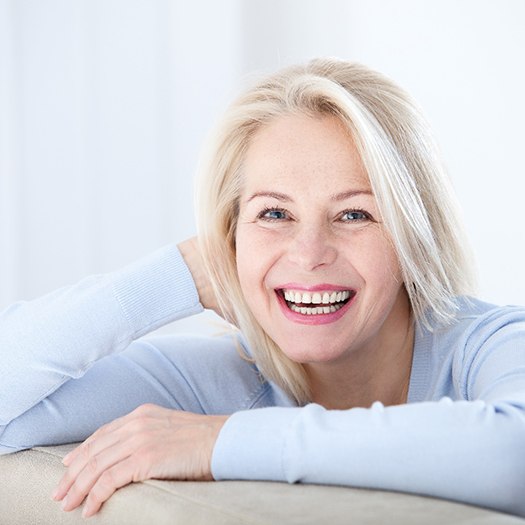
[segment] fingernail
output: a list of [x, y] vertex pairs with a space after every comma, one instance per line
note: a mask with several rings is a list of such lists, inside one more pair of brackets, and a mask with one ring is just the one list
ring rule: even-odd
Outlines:
[[89, 511], [90, 511], [89, 507], [86, 505], [85, 505], [82, 511], [82, 518], [85, 518], [83, 519], [90, 517]]
[[61, 506], [62, 510], [67, 510], [68, 502], [68, 497], [66, 496], [62, 502]]
[[58, 486], [53, 492], [51, 496], [52, 499], [56, 501], [58, 500], [58, 496], [59, 492]]

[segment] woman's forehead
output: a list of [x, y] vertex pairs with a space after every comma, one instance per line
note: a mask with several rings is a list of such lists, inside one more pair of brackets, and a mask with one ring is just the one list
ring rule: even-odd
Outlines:
[[306, 186], [320, 190], [327, 194], [355, 191], [370, 191], [370, 183], [356, 146], [350, 133], [336, 117], [330, 116], [311, 117], [302, 115], [288, 115], [277, 119], [261, 127], [252, 139], [243, 163], [243, 187], [253, 190], [266, 186], [285, 187], [297, 185]]

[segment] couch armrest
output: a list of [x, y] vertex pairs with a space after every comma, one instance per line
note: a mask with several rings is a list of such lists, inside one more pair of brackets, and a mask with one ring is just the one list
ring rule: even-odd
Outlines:
[[[434, 525], [452, 524], [471, 525], [525, 525], [525, 519], [515, 517], [484, 509], [441, 500], [398, 493], [328, 486], [298, 485], [263, 482], [183, 482], [150, 480], [146, 482], [129, 485], [118, 491], [89, 522], [116, 525], [154, 524], [159, 525], [193, 524], [233, 525], [248, 524], [343, 524]], [[50, 496], [64, 470], [60, 459], [71, 449], [72, 445], [43, 447], [0, 457], [0, 524], [19, 525], [37, 524], [42, 525], [85, 524], [79, 509], [65, 514], [60, 508], [60, 504], [51, 500]]]

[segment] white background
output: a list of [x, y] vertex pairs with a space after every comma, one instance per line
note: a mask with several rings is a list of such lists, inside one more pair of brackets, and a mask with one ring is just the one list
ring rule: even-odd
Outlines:
[[496, 303], [525, 303], [523, 230], [525, 86], [525, 1], [515, 0], [0, 0], [0, 309], [16, 299], [29, 299], [74, 281], [87, 274], [110, 271], [166, 243], [183, 239], [195, 233], [192, 190], [199, 149], [210, 126], [241, 86], [247, 74], [270, 71], [287, 64], [326, 54], [363, 62], [391, 76], [418, 99], [433, 126], [462, 206], [479, 267], [480, 297]]

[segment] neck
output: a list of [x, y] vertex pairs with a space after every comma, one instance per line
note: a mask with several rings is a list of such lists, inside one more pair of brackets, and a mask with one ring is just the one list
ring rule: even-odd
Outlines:
[[304, 365], [309, 379], [312, 395], [312, 401], [330, 409], [344, 409], [356, 407], [369, 407], [374, 401], [380, 401], [386, 406], [407, 403], [412, 361], [414, 338], [414, 324], [411, 314], [408, 298], [403, 290], [400, 300], [402, 307], [396, 310], [396, 314], [386, 320], [380, 332], [362, 347], [351, 352], [342, 362], [332, 363], [310, 363]]

